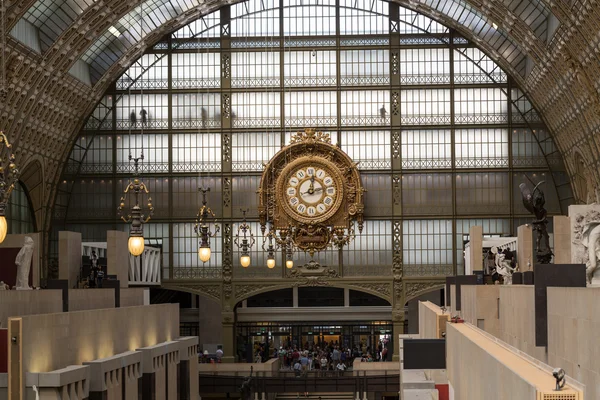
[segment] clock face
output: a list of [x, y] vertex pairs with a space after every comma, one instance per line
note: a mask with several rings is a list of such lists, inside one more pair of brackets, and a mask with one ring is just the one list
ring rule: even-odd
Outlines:
[[335, 174], [335, 169], [323, 162], [313, 161], [307, 161], [295, 166], [291, 166], [282, 176], [285, 193], [283, 197], [285, 204], [284, 209], [296, 219], [305, 222], [314, 221], [319, 222], [325, 220], [335, 213], [340, 206], [341, 200], [342, 183], [339, 174]]

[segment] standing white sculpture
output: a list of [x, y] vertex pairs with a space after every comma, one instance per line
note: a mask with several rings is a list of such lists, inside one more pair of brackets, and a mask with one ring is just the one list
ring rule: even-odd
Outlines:
[[595, 284], [600, 283], [599, 269], [600, 255], [600, 205], [576, 205], [574, 206], [569, 206], [569, 216], [571, 220], [572, 237], [571, 252], [571, 262], [586, 265], [586, 277], [588, 284]]
[[512, 284], [512, 277], [513, 273], [516, 269], [511, 266], [511, 261], [505, 259], [506, 255], [495, 246], [490, 250], [495, 256], [495, 261], [496, 271], [499, 275], [503, 277], [503, 284], [506, 285]]
[[29, 275], [34, 247], [34, 242], [32, 238], [27, 235], [24, 240], [24, 245], [16, 256], [15, 263], [17, 266], [17, 271], [16, 284], [15, 286], [17, 290], [29, 290], [33, 289], [29, 285]]

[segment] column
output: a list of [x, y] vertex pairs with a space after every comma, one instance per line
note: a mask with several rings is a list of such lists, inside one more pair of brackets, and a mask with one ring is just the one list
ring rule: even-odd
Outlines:
[[235, 333], [234, 322], [235, 320], [233, 312], [222, 312], [222, 342], [224, 355], [221, 362], [228, 362], [232, 363], [235, 362], [236, 349], [235, 344]]
[[553, 216], [554, 228], [554, 264], [571, 264], [571, 224], [569, 216]]
[[198, 337], [183, 337], [176, 340], [180, 343], [180, 349], [179, 380], [178, 378], [180, 400], [198, 400], [199, 396], [198, 367]]
[[291, 288], [293, 289], [293, 307], [296, 308], [298, 307], [298, 287], [294, 286], [296, 287]]
[[483, 270], [483, 251], [482, 247], [483, 237], [483, 230], [482, 226], [471, 226], [469, 230], [469, 239], [470, 243], [469, 250], [470, 264], [470, 271], [465, 271], [465, 275], [471, 275], [476, 270]]
[[517, 232], [517, 248], [517, 261], [519, 268], [521, 272], [529, 271], [533, 271], [533, 264], [535, 261], [533, 257], [533, 233], [531, 225], [527, 224], [518, 227]]
[[400, 348], [401, 350], [400, 343], [400, 335], [404, 335], [404, 309], [392, 312], [393, 334], [392, 338], [394, 344], [393, 352], [392, 361], [396, 362], [400, 361]]
[[130, 257], [128, 247], [128, 233], [120, 231], [107, 231], [107, 275], [116, 275], [122, 288], [127, 288], [129, 285], [129, 261]]
[[68, 281], [68, 287], [70, 288], [77, 287], [77, 278], [79, 274], [82, 260], [82, 234], [78, 232], [60, 231], [59, 234], [59, 279]]
[[344, 307], [349, 307], [350, 305], [350, 295], [349, 290], [348, 288], [344, 288]]

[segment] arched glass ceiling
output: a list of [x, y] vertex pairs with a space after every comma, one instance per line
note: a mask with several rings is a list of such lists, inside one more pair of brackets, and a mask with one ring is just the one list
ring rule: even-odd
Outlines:
[[[197, 4], [198, 0], [190, 0], [177, 6], [163, 0], [150, 0], [137, 7], [104, 32], [86, 51], [77, 63], [79, 74], [72, 70], [72, 74], [84, 81], [94, 83], [129, 49], [159, 26]], [[452, 19], [479, 38], [495, 51], [494, 55], [505, 59], [521, 76], [525, 74], [526, 55], [515, 41], [474, 8], [462, 0], [420, 0], [411, 4], [420, 4]], [[387, 10], [372, 10], [373, 4], [380, 3], [354, 0], [313, 0], [314, 5], [304, 2], [301, 8], [298, 0], [283, 0], [284, 14], [284, 36], [309, 36], [321, 34], [301, 22], [313, 13], [330, 13], [334, 19], [336, 5], [340, 6], [340, 15], [348, 14], [349, 25], [353, 25], [357, 21], [364, 21], [364, 18], [358, 18], [360, 13], [380, 14], [385, 15]], [[279, 7], [279, 0], [260, 1], [258, 9], [248, 9], [246, 3], [240, 4], [232, 9], [232, 37], [240, 28], [235, 23], [237, 14], [259, 14], [273, 12], [273, 28], [255, 26], [245, 27], [243, 36], [279, 36], [279, 24], [274, 10]], [[430, 33], [441, 33], [445, 28], [428, 18], [403, 8], [401, 20], [413, 18], [414, 24], [421, 25], [424, 31]], [[218, 16], [203, 17], [199, 23], [213, 28]], [[340, 34], [361, 34], [359, 28], [340, 29]], [[89, 67], [89, 78], [81, 74], [81, 65]], [[294, 14], [294, 9], [302, 9], [307, 15]], [[215, 36], [219, 29], [214, 28], [214, 33], [208, 36]], [[175, 37], [185, 37], [185, 33]], [[334, 29], [336, 24], [330, 24]]]

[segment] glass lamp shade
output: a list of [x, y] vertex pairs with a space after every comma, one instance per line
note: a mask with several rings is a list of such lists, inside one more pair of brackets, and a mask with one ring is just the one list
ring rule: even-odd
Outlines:
[[5, 216], [0, 216], [0, 243], [2, 243], [5, 239], [7, 232], [7, 222]]
[[132, 236], [129, 238], [128, 245], [129, 251], [132, 255], [136, 257], [142, 254], [144, 250], [144, 240], [143, 236]]
[[273, 269], [275, 266], [275, 259], [271, 258], [267, 259], [267, 265], [269, 269]]
[[211, 251], [210, 247], [204, 247], [200, 246], [198, 250], [199, 259], [204, 263], [208, 261], [210, 259], [211, 255]]
[[293, 260], [287, 260], [286, 263], [286, 268], [290, 269], [293, 268], [294, 263]]
[[240, 258], [240, 262], [242, 266], [242, 267], [247, 268], [250, 264], [250, 256], [248, 255], [242, 255]]

